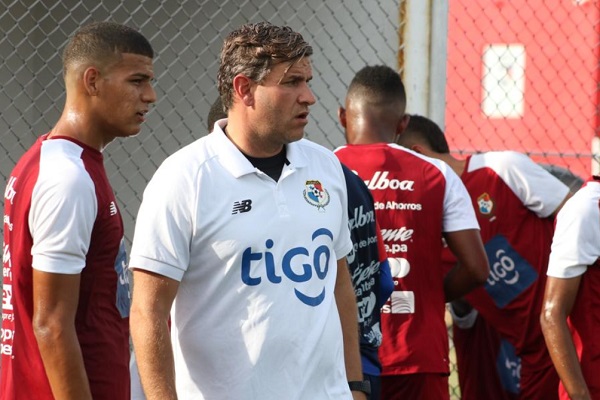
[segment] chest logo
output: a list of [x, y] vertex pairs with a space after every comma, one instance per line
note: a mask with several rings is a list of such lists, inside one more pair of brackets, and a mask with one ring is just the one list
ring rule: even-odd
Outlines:
[[483, 193], [477, 198], [477, 202], [478, 208], [481, 214], [488, 216], [491, 214], [494, 208], [494, 203], [492, 199], [488, 193]]
[[324, 211], [325, 206], [329, 205], [330, 197], [328, 191], [323, 187], [320, 181], [316, 180], [308, 180], [305, 184], [305, 188], [303, 192], [303, 195], [306, 201], [311, 205], [315, 206], [320, 211]]
[[250, 211], [252, 207], [252, 200], [250, 199], [245, 199], [247, 200], [236, 201], [233, 205], [232, 214], [244, 213]]

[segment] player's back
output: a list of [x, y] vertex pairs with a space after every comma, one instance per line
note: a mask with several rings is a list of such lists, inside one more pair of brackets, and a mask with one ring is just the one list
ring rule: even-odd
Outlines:
[[399, 374], [421, 372], [448, 373], [447, 357], [448, 351], [447, 335], [444, 320], [444, 303], [443, 276], [439, 267], [441, 254], [447, 167], [444, 163], [428, 158], [396, 145], [380, 143], [371, 145], [345, 146], [335, 150], [340, 160], [364, 179], [374, 198], [377, 218], [380, 226], [395, 284], [391, 299], [383, 308], [382, 323], [384, 340], [379, 351], [385, 374]]

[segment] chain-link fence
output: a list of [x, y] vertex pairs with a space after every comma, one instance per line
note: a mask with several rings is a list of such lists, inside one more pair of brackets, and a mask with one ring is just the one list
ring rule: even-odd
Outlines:
[[[161, 162], [177, 149], [206, 134], [206, 113], [217, 95], [216, 82], [218, 55], [223, 37], [242, 23], [265, 20], [287, 25], [301, 32], [314, 49], [312, 87], [319, 102], [312, 108], [307, 137], [331, 149], [345, 143], [336, 116], [348, 84], [355, 72], [366, 64], [385, 64], [403, 69], [407, 56], [403, 33], [407, 21], [425, 0], [405, 0], [238, 0], [103, 0], [20, 1], [0, 0], [0, 179], [5, 183], [15, 162], [40, 134], [46, 133], [58, 118], [64, 101], [60, 54], [69, 35], [84, 23], [109, 19], [138, 28], [149, 38], [156, 52], [155, 69], [158, 99], [140, 136], [125, 140], [117, 140], [105, 150], [107, 169], [123, 215], [128, 245], [132, 237], [134, 221], [145, 185]], [[510, 148], [528, 153], [538, 161], [564, 166], [583, 176], [590, 174], [598, 125], [598, 47], [600, 6], [593, 0], [531, 0], [486, 2], [429, 0], [443, 10], [448, 30], [432, 36], [427, 44], [433, 60], [440, 60], [439, 48], [447, 49], [447, 68], [441, 74], [433, 68], [432, 84], [423, 95], [419, 86], [406, 81], [409, 97], [441, 98], [445, 119], [436, 118], [445, 127], [453, 150], [462, 153]], [[451, 378], [452, 398], [460, 398], [455, 373]]]
[[446, 131], [454, 150], [469, 153], [478, 151], [510, 149], [527, 153], [539, 162], [567, 167], [577, 174], [587, 177], [597, 165], [595, 150], [598, 131], [599, 36], [600, 8], [597, 1], [579, 0], [529, 0], [477, 2], [459, 0], [450, 2], [449, 12], [447, 77], [446, 92]]
[[219, 53], [223, 38], [234, 28], [244, 23], [264, 20], [288, 25], [302, 33], [314, 49], [312, 86], [319, 103], [313, 107], [307, 133], [308, 137], [330, 148], [344, 144], [343, 134], [337, 122], [337, 109], [343, 100], [346, 86], [356, 71], [366, 64], [379, 63], [395, 66], [398, 47], [398, 1], [385, 0], [366, 2], [355, 0], [264, 1], [164, 0], [126, 1], [120, 0], [89, 1], [67, 0], [52, 2], [32, 0], [2, 1], [0, 13], [0, 177], [5, 182], [15, 162], [39, 135], [47, 132], [58, 118], [64, 102], [64, 85], [62, 80], [60, 54], [69, 35], [81, 25], [91, 21], [110, 20], [138, 28], [149, 38], [157, 54], [154, 65], [158, 98], [141, 133], [136, 138], [114, 141], [105, 152], [107, 170], [123, 214], [127, 240], [132, 239], [133, 221], [138, 209], [144, 187], [160, 163], [179, 148], [206, 134], [206, 117], [210, 105], [217, 96], [216, 81]]

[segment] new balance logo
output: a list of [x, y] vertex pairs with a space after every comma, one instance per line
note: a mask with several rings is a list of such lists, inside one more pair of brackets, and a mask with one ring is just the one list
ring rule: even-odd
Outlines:
[[251, 210], [252, 200], [248, 199], [246, 200], [238, 201], [234, 202], [233, 207], [232, 214], [243, 213], [247, 212]]
[[113, 216], [117, 214], [117, 208], [115, 203], [113, 202], [111, 202], [110, 205], [110, 215]]

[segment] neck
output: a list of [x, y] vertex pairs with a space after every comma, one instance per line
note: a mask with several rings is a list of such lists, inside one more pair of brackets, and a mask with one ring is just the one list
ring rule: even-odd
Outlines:
[[458, 159], [449, 154], [444, 154], [439, 156], [439, 158], [450, 166], [459, 177], [462, 175], [466, 166], [466, 160], [462, 159]]
[[64, 136], [72, 138], [84, 144], [100, 151], [104, 149], [108, 143], [101, 135], [97, 134], [95, 130], [96, 128], [90, 120], [86, 116], [85, 112], [68, 107], [66, 107], [62, 115], [50, 132], [49, 137], [60, 136]]
[[281, 144], [276, 144], [266, 141], [261, 141], [259, 136], [254, 134], [249, 126], [231, 114], [230, 112], [227, 125], [224, 129], [227, 136], [238, 149], [247, 156], [258, 158], [264, 158], [276, 156], [278, 154], [282, 151], [284, 146]]

